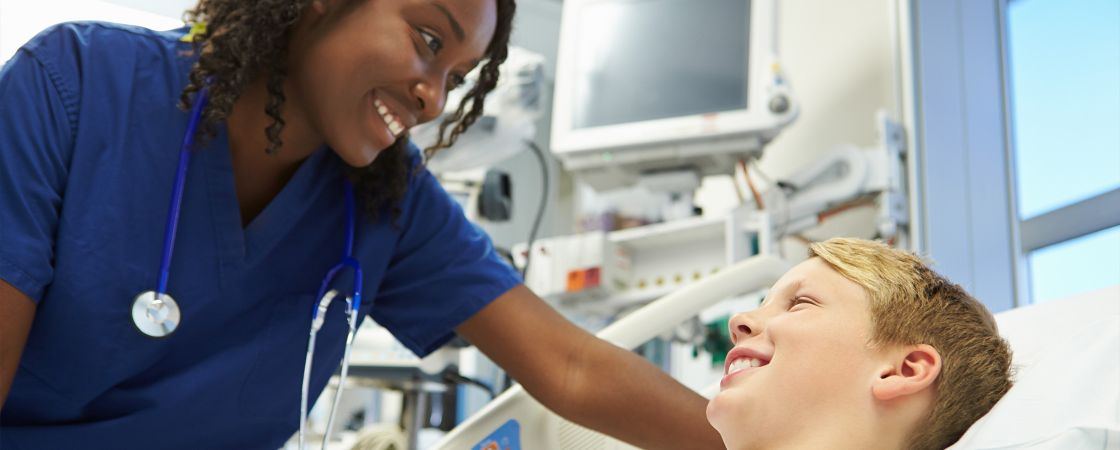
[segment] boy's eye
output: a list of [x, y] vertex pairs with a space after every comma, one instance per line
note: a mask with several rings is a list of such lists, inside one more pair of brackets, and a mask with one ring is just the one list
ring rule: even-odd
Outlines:
[[443, 46], [442, 40], [434, 35], [428, 32], [423, 30], [418, 30], [419, 34], [424, 41], [427, 48], [435, 54], [442, 50]]
[[791, 299], [789, 308], [792, 310], [799, 305], [804, 304], [808, 304], [810, 305], [814, 303], [809, 299], [805, 297], [799, 297]]

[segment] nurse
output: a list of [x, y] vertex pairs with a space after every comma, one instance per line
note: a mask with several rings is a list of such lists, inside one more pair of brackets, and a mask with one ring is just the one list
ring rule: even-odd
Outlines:
[[[202, 0], [187, 18], [207, 27], [160, 32], [108, 23], [72, 23], [51, 27], [26, 44], [0, 73], [0, 448], [277, 448], [295, 432], [310, 313], [323, 274], [339, 260], [347, 236], [346, 190], [352, 184], [358, 208], [352, 254], [363, 270], [364, 299], [358, 313], [383, 325], [416, 354], [427, 355], [457, 333], [476, 345], [547, 406], [567, 418], [647, 448], [720, 448], [720, 439], [704, 418], [705, 401], [632, 353], [599, 340], [566, 321], [527, 289], [421, 163], [421, 152], [409, 144], [408, 128], [440, 117], [448, 91], [478, 64], [482, 75], [434, 151], [447, 147], [478, 117], [506, 54], [514, 8], [513, 0]], [[185, 173], [174, 250], [165, 280], [182, 319], [166, 337], [152, 337], [133, 322], [132, 305], [138, 294], [161, 285], [161, 256], [182, 141], [201, 90], [208, 92]], [[347, 325], [336, 301], [318, 338], [310, 384], [313, 399], [323, 388], [342, 357]], [[331, 286], [347, 292], [354, 280], [342, 278]]]

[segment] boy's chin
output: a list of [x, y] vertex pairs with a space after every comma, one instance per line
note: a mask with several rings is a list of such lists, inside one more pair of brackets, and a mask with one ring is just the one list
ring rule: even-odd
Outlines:
[[726, 426], [730, 426], [730, 422], [734, 422], [734, 400], [725, 395], [722, 391], [721, 393], [710, 399], [706, 407], [705, 414], [709, 424], [723, 435], [722, 429]]

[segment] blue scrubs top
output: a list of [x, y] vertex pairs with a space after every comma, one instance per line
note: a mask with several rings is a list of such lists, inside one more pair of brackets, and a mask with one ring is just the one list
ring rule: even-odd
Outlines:
[[[168, 288], [183, 310], [181, 326], [166, 339], [143, 336], [131, 322], [130, 307], [137, 293], [155, 288], [172, 185], [188, 114], [175, 107], [192, 62], [190, 44], [179, 42], [186, 30], [162, 32], [105, 23], [70, 23], [51, 28], [30, 41], [0, 70], [0, 277], [38, 303], [33, 325], [0, 420], [0, 448], [278, 448], [298, 428], [299, 392], [313, 297], [326, 270], [340, 260], [346, 228], [341, 161], [327, 148], [310, 156], [276, 198], [246, 228], [242, 228], [225, 132], [192, 154]], [[522, 280], [496, 254], [487, 236], [467, 221], [458, 205], [426, 170], [411, 178], [396, 227], [387, 213], [375, 223], [364, 217], [358, 225], [354, 252], [364, 269], [365, 300], [362, 310], [420, 356], [446, 343], [456, 326]], [[341, 302], [334, 302], [319, 337], [312, 379], [312, 398], [320, 392], [341, 359], [346, 329]]]

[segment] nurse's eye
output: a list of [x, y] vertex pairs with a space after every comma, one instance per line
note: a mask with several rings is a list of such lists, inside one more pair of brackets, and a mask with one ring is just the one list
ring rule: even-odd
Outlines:
[[450, 91], [458, 88], [465, 84], [465, 78], [461, 75], [456, 74], [452, 74], [449, 79], [448, 85], [447, 86], [447, 90]]
[[443, 43], [441, 39], [433, 34], [422, 29], [418, 31], [426, 46], [433, 54], [437, 54], [441, 51], [443, 47]]

